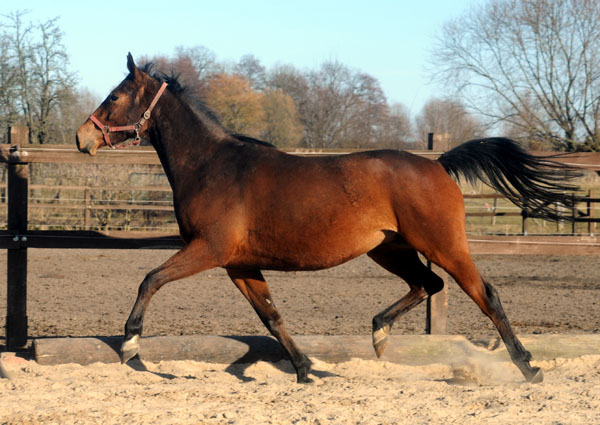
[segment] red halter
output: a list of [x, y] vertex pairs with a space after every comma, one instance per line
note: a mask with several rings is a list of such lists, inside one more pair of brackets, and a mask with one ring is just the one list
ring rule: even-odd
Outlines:
[[[168, 84], [163, 82], [159, 90], [152, 101], [150, 105], [138, 122], [131, 125], [111, 127], [103, 124], [92, 114], [89, 118], [101, 131], [107, 146], [113, 149], [118, 148], [122, 148], [131, 145], [138, 145], [140, 141], [139, 131], [144, 124], [150, 117], [153, 109], [166, 88]], [[125, 140], [122, 144], [114, 145], [110, 142], [109, 134], [115, 132], [121, 132], [124, 131], [134, 131], [136, 135], [132, 142], [127, 142], [132, 139]]]

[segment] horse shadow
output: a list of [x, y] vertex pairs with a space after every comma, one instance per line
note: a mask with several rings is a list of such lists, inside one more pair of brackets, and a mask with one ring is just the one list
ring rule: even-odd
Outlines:
[[[267, 362], [272, 364], [276, 368], [285, 374], [295, 375], [295, 371], [285, 352], [279, 343], [273, 338], [266, 336], [222, 336], [225, 338], [237, 341], [247, 346], [247, 351], [240, 357], [229, 363], [225, 370], [228, 373], [243, 382], [251, 382], [257, 379], [246, 375], [247, 369], [260, 362]], [[139, 372], [145, 372], [153, 374], [162, 378], [171, 380], [182, 377], [170, 374], [152, 371], [147, 368], [140, 357], [138, 354], [126, 363], [127, 366]], [[103, 340], [105, 343], [118, 354], [120, 354], [121, 339], [110, 337]], [[312, 368], [308, 374], [319, 378], [332, 377], [340, 377], [337, 374]], [[186, 379], [198, 379], [192, 376], [185, 376]]]
[[[247, 352], [228, 366], [225, 371], [243, 382], [251, 382], [257, 379], [246, 375], [246, 370], [253, 365], [260, 362], [267, 362], [271, 364], [280, 371], [291, 375], [295, 375], [296, 371], [280, 344], [275, 339], [265, 336], [223, 336], [227, 338], [246, 344], [248, 348]], [[340, 377], [337, 374], [326, 371], [318, 370], [313, 367], [308, 374], [319, 378], [332, 377]]]

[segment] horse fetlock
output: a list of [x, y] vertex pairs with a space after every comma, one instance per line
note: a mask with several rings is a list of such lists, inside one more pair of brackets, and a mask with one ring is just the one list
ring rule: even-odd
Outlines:
[[138, 354], [139, 350], [139, 335], [134, 335], [129, 339], [128, 339], [122, 344], [121, 349], [121, 363], [124, 364], [136, 355]]
[[381, 356], [389, 344], [390, 325], [386, 324], [378, 328], [374, 327], [372, 335], [374, 349], [378, 358]]

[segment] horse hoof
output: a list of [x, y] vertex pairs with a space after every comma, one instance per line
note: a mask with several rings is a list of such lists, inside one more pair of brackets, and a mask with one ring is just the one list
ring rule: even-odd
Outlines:
[[544, 380], [543, 371], [538, 367], [534, 367], [536, 368], [532, 368], [532, 370], [531, 374], [528, 378], [527, 381], [531, 383], [540, 383]]
[[139, 350], [139, 335], [134, 335], [132, 338], [126, 341], [122, 344], [121, 351], [121, 363], [124, 364], [136, 355], [138, 354]]
[[310, 384], [314, 383], [313, 379], [312, 379], [307, 376], [301, 377], [299, 376], [297, 379], [297, 383], [302, 384]]
[[383, 327], [374, 331], [372, 336], [373, 340], [373, 345], [376, 354], [379, 359], [389, 344], [389, 332], [390, 328], [389, 325], [384, 325]]

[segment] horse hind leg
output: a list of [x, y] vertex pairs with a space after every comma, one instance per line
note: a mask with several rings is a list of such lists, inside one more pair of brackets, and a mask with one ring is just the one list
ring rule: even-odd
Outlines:
[[310, 370], [311, 363], [307, 356], [302, 353], [286, 330], [281, 317], [272, 299], [267, 283], [259, 270], [251, 270], [227, 269], [227, 273], [238, 288], [250, 303], [263, 323], [270, 332], [279, 342], [285, 350], [293, 365], [296, 371], [298, 383], [309, 383], [313, 381], [307, 375]]
[[416, 251], [395, 245], [381, 245], [368, 253], [368, 256], [385, 269], [405, 280], [410, 288], [408, 294], [373, 317], [372, 332], [373, 344], [377, 357], [381, 356], [388, 345], [390, 332], [394, 322], [400, 317], [422, 302], [429, 296], [439, 292], [444, 286], [444, 281], [421, 262]]
[[435, 262], [447, 271], [459, 285], [474, 301], [485, 315], [489, 317], [497, 329], [513, 362], [523, 374], [527, 381], [537, 384], [543, 380], [543, 372], [537, 367], [532, 367], [530, 363], [532, 356], [523, 346], [515, 334], [507, 318], [496, 290], [491, 284], [483, 280], [476, 268], [469, 254], [465, 253], [461, 258], [454, 257], [442, 258]]

